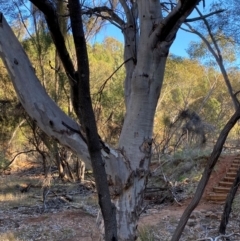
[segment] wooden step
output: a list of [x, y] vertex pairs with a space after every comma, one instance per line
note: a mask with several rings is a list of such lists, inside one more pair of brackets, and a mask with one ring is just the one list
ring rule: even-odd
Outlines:
[[234, 177], [235, 178], [236, 177], [236, 173], [234, 172], [227, 172], [226, 175], [226, 177]]
[[209, 193], [206, 198], [208, 201], [225, 201], [227, 196], [227, 192], [226, 194], [224, 193], [225, 194], [219, 193]]
[[238, 164], [239, 166], [240, 162], [239, 160], [236, 161], [235, 159], [232, 164]]
[[220, 187], [231, 187], [233, 183], [233, 182], [220, 181], [219, 184]]
[[240, 166], [240, 162], [239, 164], [237, 163], [233, 163], [231, 166], [231, 168], [239, 168]]
[[228, 171], [237, 173], [238, 169], [239, 168], [231, 167], [230, 167]]
[[207, 200], [210, 201], [220, 203], [224, 203], [229, 192], [232, 186], [237, 174], [238, 169], [239, 171], [240, 165], [240, 155], [232, 161], [230, 168], [227, 170], [226, 168], [227, 173], [226, 174], [222, 176], [222, 180], [218, 182], [218, 186], [213, 187], [213, 188], [212, 192], [208, 193], [206, 197]]
[[225, 176], [223, 180], [223, 181], [230, 182], [234, 182], [235, 178], [236, 177], [229, 177]]
[[214, 192], [219, 193], [228, 193], [230, 189], [230, 187], [224, 187], [216, 186], [218, 187], [214, 187], [213, 190]]

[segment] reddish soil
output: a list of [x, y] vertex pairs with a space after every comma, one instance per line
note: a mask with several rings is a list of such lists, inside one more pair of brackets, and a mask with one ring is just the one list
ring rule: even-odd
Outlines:
[[[62, 240], [67, 241], [94, 241], [98, 240], [98, 232], [95, 224], [96, 216], [93, 216], [82, 210], [70, 207], [66, 208], [44, 213], [35, 212], [37, 211], [33, 208], [23, 209], [19, 208], [8, 210], [0, 210], [0, 233], [1, 237], [0, 240], [7, 240], [5, 241], [17, 240], [13, 238], [20, 238], [19, 240], [27, 240], [25, 241], [36, 240], [47, 241], [51, 240], [58, 241]], [[190, 201], [190, 199], [181, 202], [181, 206], [176, 203], [169, 205], [160, 205], [150, 206], [148, 210], [141, 216], [139, 224], [140, 227], [160, 225], [164, 228], [169, 229], [172, 229], [165, 232], [172, 233], [181, 215]], [[218, 212], [222, 207], [222, 205], [207, 202], [205, 198], [207, 193], [210, 192], [214, 185], [221, 179], [235, 157], [233, 156], [226, 156], [220, 158], [212, 174], [201, 201], [196, 210], [203, 211], [209, 211]], [[168, 223], [173, 219], [173, 225]], [[165, 234], [162, 233], [158, 236], [165, 235]], [[155, 238], [154, 240], [164, 240]], [[7, 219], [10, 223], [6, 223]]]

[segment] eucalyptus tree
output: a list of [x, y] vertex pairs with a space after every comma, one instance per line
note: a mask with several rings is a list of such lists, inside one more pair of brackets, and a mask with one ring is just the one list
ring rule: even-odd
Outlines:
[[[192, 58], [196, 57], [205, 59], [204, 58], [208, 57], [211, 61], [207, 64], [213, 64], [213, 62], [218, 65], [226, 85], [234, 107], [237, 109], [239, 105], [238, 99], [236, 95], [237, 90], [234, 89], [233, 84], [229, 75], [227, 67], [229, 64], [236, 63], [238, 52], [240, 40], [239, 36], [238, 25], [239, 20], [233, 23], [232, 19], [235, 17], [235, 21], [239, 16], [234, 9], [234, 6], [238, 6], [237, 5], [235, 0], [229, 1], [224, 5], [224, 1], [219, 0], [210, 5], [211, 8], [214, 9], [218, 8], [221, 3], [221, 7], [225, 6], [225, 10], [219, 11], [219, 14], [212, 15], [207, 18], [203, 14], [197, 7], [196, 10], [199, 16], [200, 21], [196, 24], [184, 23], [189, 28], [183, 30], [196, 34], [201, 40], [201, 42], [192, 42], [189, 48], [188, 47], [188, 52]], [[229, 13], [233, 17], [229, 18]], [[234, 34], [233, 29], [236, 29]]]
[[[103, 219], [98, 219], [105, 240], [136, 240], [136, 235], [138, 218], [142, 211], [142, 203], [144, 190], [149, 172], [149, 167], [151, 156], [152, 137], [154, 116], [163, 81], [166, 62], [170, 47], [175, 39], [177, 32], [182, 24], [200, 1], [194, 0], [171, 1], [162, 3], [157, 0], [126, 1], [122, 0], [109, 2], [91, 6], [86, 6], [77, 0], [68, 0], [68, 7], [72, 33], [75, 45], [77, 61], [76, 67], [71, 59], [59, 26], [57, 9], [55, 3], [49, 0], [30, 0], [44, 14], [49, 30], [70, 83], [72, 95], [72, 103], [80, 124], [74, 121], [58, 108], [56, 104], [47, 94], [36, 77], [34, 71], [21, 46], [10, 30], [4, 17], [1, 18], [0, 33], [0, 54], [8, 70], [21, 103], [29, 114], [44, 132], [57, 139], [64, 145], [76, 152], [87, 165], [91, 165], [93, 170]], [[84, 15], [93, 15], [108, 20], [122, 31], [124, 36], [124, 55], [126, 74], [124, 82], [124, 91], [126, 110], [124, 121], [117, 148], [110, 147], [99, 138], [91, 102], [89, 82], [89, 66], [82, 17]]]

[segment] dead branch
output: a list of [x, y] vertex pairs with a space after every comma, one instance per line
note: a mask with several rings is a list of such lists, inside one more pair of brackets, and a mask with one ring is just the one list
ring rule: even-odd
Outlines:
[[15, 160], [19, 155], [28, 153], [33, 152], [37, 152], [37, 150], [29, 150], [27, 151], [23, 151], [16, 154], [13, 158], [7, 165], [6, 168], [5, 166], [3, 170], [7, 170], [7, 169]]

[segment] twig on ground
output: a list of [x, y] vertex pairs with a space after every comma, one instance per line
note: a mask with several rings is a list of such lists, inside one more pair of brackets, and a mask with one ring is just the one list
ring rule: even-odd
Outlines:
[[197, 239], [197, 241], [207, 241], [205, 240], [215, 241], [219, 240], [221, 238], [227, 238], [231, 236], [236, 235], [240, 236], [240, 233], [230, 233], [232, 234], [224, 235], [220, 235], [214, 238], [208, 237]]

